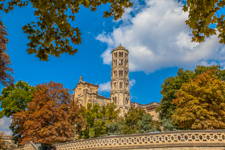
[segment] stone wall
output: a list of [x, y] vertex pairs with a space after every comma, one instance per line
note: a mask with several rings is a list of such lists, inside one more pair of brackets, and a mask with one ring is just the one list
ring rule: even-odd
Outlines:
[[[225, 147], [174, 147], [170, 148], [153, 148], [143, 149], [146, 150], [225, 150]], [[132, 149], [135, 150], [144, 150], [142, 149]], [[120, 150], [124, 150], [126, 149], [122, 149]]]
[[[131, 135], [111, 136], [95, 138], [65, 143], [55, 144], [56, 150], [129, 150], [186, 150], [225, 150], [225, 129], [220, 129], [216, 130], [194, 130], [178, 131], [174, 131], [158, 133], [136, 134]], [[37, 150], [37, 148], [31, 141], [23, 147], [14, 150]]]
[[90, 149], [97, 150], [121, 150], [125, 149], [134, 150], [139, 150], [143, 149], [148, 150], [225, 150], [225, 129], [216, 130], [197, 130], [175, 131], [157, 133], [137, 134], [130, 135], [112, 136], [96, 138], [73, 142], [58, 144], [55, 145], [58, 150], [92, 150]]

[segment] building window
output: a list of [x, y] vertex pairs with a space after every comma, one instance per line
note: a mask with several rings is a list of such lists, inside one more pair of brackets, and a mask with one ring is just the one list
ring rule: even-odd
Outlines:
[[119, 57], [123, 57], [123, 52], [119, 52]]
[[128, 89], [128, 83], [126, 83], [126, 89]]
[[119, 61], [119, 65], [123, 65], [123, 60], [121, 58]]
[[117, 52], [115, 52], [114, 55], [114, 57], [117, 57]]
[[114, 71], [114, 77], [117, 77], [117, 71]]
[[117, 66], [117, 60], [114, 60], [114, 62], [113, 66]]
[[114, 83], [114, 89], [116, 89], [116, 83]]
[[123, 84], [124, 83], [120, 82], [120, 88], [122, 89]]
[[113, 98], [114, 104], [116, 104], [117, 100], [116, 102], [116, 97]]
[[125, 71], [125, 77], [128, 77], [128, 71]]
[[128, 53], [125, 53], [125, 57], [128, 57]]
[[125, 66], [128, 67], [128, 60], [125, 60]]
[[119, 73], [119, 77], [123, 77], [123, 70], [120, 70]]
[[129, 98], [127, 96], [126, 100], [126, 104], [130, 103], [129, 102]]

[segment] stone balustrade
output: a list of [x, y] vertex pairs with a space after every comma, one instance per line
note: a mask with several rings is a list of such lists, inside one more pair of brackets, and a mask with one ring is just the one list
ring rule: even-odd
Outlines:
[[[155, 133], [137, 134], [127, 135], [111, 136], [95, 138], [83, 140], [79, 140], [74, 142], [71, 142], [55, 144], [56, 150], [92, 150], [90, 149], [97, 150], [109, 150], [109, 149], [113, 150], [120, 149], [120, 150], [127, 149], [132, 150], [130, 149], [137, 150], [145, 149], [154, 150], [166, 150], [164, 149], [171, 150], [225, 150], [225, 129], [218, 129], [216, 130], [193, 130], [175, 131]], [[23, 148], [15, 148], [22, 150], [38, 150], [32, 142], [28, 142]]]
[[225, 150], [225, 129], [219, 129], [217, 130], [191, 130], [179, 131], [175, 131], [156, 133], [137, 134], [129, 135], [111, 136], [96, 138], [89, 139], [72, 142], [57, 144], [55, 145], [57, 150], [79, 150], [100, 149], [136, 149], [157, 148], [180, 147], [204, 147], [211, 147], [215, 150], [217, 149], [216, 147], [220, 148], [220, 150], [223, 146]]

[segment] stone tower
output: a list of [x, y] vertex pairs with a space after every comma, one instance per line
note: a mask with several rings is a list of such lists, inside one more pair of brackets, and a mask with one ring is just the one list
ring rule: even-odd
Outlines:
[[128, 50], [123, 47], [121, 45], [115, 49], [113, 49], [112, 54], [112, 60], [111, 79], [111, 92], [110, 94], [111, 102], [113, 102], [117, 105], [117, 109], [120, 109], [120, 116], [124, 116], [124, 114], [128, 112], [130, 108], [130, 102], [129, 83], [129, 76], [128, 57]]

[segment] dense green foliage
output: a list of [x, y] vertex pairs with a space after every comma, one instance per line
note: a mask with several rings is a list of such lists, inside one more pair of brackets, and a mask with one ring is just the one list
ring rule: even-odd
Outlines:
[[198, 75], [206, 71], [211, 69], [215, 69], [216, 70], [216, 74], [219, 79], [223, 81], [225, 80], [225, 70], [221, 70], [220, 68], [221, 68], [220, 66], [216, 66], [212, 65], [214, 66], [198, 66], [193, 70], [195, 71], [187, 70], [182, 69], [184, 68], [179, 68], [179, 69], [176, 76], [174, 77], [169, 77], [166, 79], [165, 80], [161, 87], [162, 87], [161, 93], [163, 97], [162, 98], [160, 104], [157, 108], [156, 111], [160, 113], [159, 117], [161, 120], [165, 119], [169, 119], [174, 113], [176, 108], [176, 104], [172, 104], [172, 100], [177, 98], [175, 94], [181, 87], [183, 83], [188, 83], [189, 81], [189, 79], [193, 79]]
[[162, 125], [163, 129], [164, 132], [171, 131], [176, 131], [177, 130], [177, 126], [173, 124], [173, 120], [169, 118], [170, 119], [163, 118], [165, 119], [161, 120], [160, 121]]
[[102, 136], [107, 135], [107, 130], [108, 132], [107, 125], [108, 124], [114, 121], [118, 118], [119, 112], [119, 110], [115, 110], [116, 107], [117, 106], [112, 103], [108, 103], [108, 104], [101, 107], [97, 104], [95, 104], [92, 106], [93, 105], [89, 103], [87, 106], [86, 112], [85, 115], [85, 130], [82, 131], [80, 135], [81, 138], [89, 138]]
[[106, 125], [106, 126], [108, 130], [107, 134], [112, 135], [122, 135], [123, 133], [122, 132], [125, 128], [124, 123], [124, 119], [122, 118], [120, 118], [107, 124]]
[[[217, 38], [221, 38], [220, 39], [219, 43], [221, 43], [225, 44], [225, 31], [224, 24], [225, 26], [224, 14], [219, 15], [218, 12], [225, 7], [225, 0], [187, 0], [186, 3], [183, 8], [184, 12], [188, 11], [189, 13], [189, 18], [186, 22], [186, 23], [192, 30], [193, 37], [191, 41], [202, 42], [206, 39], [205, 38], [216, 34], [216, 29], [219, 33]], [[213, 24], [217, 25], [215, 30], [213, 27], [209, 26]]]
[[0, 112], [0, 118], [5, 117], [3, 116], [9, 117], [13, 114], [20, 111], [25, 109], [27, 106], [26, 104], [31, 101], [33, 96], [33, 92], [35, 91], [35, 87], [28, 85], [28, 83], [27, 82], [19, 81], [14, 85], [8, 86], [2, 89], [1, 95], [0, 98], [0, 104], [2, 109]]
[[109, 17], [113, 16], [115, 20], [121, 17], [124, 12], [124, 8], [132, 7], [130, 0], [97, 0], [99, 1], [91, 0], [8, 0], [2, 0], [0, 3], [0, 10], [1, 10], [7, 13], [13, 10], [14, 6], [18, 6], [23, 7], [31, 3], [34, 9], [35, 7], [34, 15], [37, 16], [38, 21], [29, 23], [22, 28], [24, 33], [28, 34], [28, 38], [31, 42], [27, 44], [29, 48], [27, 50], [29, 55], [35, 53], [37, 57], [41, 60], [47, 61], [49, 56], [52, 55], [58, 57], [63, 53], [68, 53], [70, 56], [77, 52], [77, 49], [73, 49], [72, 45], [69, 43], [76, 44], [81, 44], [81, 34], [79, 29], [72, 27], [68, 21], [71, 18], [73, 22], [75, 18], [75, 14], [79, 12], [80, 7], [83, 6], [86, 8], [91, 8], [91, 11], [96, 11], [97, 7], [103, 4], [110, 4], [109, 10], [104, 12], [104, 17]]
[[160, 123], [157, 121], [153, 121], [151, 115], [146, 113], [145, 110], [135, 108], [131, 107], [129, 112], [126, 115], [125, 113], [125, 118], [119, 118], [116, 120], [108, 124], [107, 123], [108, 133], [109, 135], [113, 135], [128, 134], [143, 133], [147, 133], [153, 131], [161, 131], [160, 127]]
[[195, 129], [201, 130], [204, 129], [225, 129], [225, 120], [224, 116], [225, 112], [225, 83], [217, 78], [215, 70], [209, 70], [197, 76], [192, 80], [189, 81], [189, 83], [184, 83], [179, 91], [176, 93], [177, 99], [174, 99], [173, 102], [176, 106], [176, 110], [172, 117], [173, 121], [178, 125], [178, 128]]
[[144, 113], [142, 116], [141, 121], [140, 119], [137, 123], [137, 128], [136, 133], [147, 133], [152, 131], [156, 131], [156, 129], [153, 125], [152, 123], [151, 125], [152, 119], [152, 117], [154, 117], [149, 114]]
[[[28, 85], [28, 83], [23, 81], [18, 81], [15, 85], [13, 84], [2, 89], [2, 91], [0, 97], [0, 104], [2, 109], [0, 112], [0, 118], [5, 117], [3, 116], [9, 117], [16, 113], [26, 109], [27, 107], [27, 103], [31, 101], [33, 96], [33, 92], [35, 91], [35, 87]], [[18, 142], [18, 138], [22, 135], [18, 135], [18, 126], [15, 127], [11, 126], [10, 127], [11, 131], [12, 130], [14, 136], [14, 140], [16, 144]]]
[[145, 111], [145, 110], [135, 108], [131, 107], [129, 112], [126, 114], [125, 115], [125, 129], [123, 130], [123, 134], [133, 134], [137, 132], [138, 127], [137, 123], [142, 119], [143, 114], [147, 113]]

